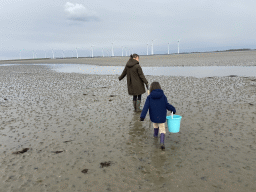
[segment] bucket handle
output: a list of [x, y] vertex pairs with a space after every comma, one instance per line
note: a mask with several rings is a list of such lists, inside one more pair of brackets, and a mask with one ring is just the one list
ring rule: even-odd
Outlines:
[[173, 118], [173, 110], [171, 114], [172, 120]]

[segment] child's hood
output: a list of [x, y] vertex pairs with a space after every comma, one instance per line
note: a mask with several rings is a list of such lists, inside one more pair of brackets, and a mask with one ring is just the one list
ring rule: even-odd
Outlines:
[[163, 90], [159, 89], [157, 89], [153, 90], [150, 94], [151, 98], [156, 99], [160, 99], [164, 94]]

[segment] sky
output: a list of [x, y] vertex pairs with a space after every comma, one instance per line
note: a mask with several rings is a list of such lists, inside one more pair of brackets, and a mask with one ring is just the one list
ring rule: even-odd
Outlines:
[[112, 56], [112, 46], [114, 56], [128, 55], [134, 53], [141, 55], [152, 54], [152, 41], [153, 43], [153, 54], [168, 54], [168, 47], [170, 54], [177, 53], [179, 43], [179, 53], [194, 52], [217, 51], [231, 49], [240, 49], [245, 48], [256, 49], [256, 13], [255, 9], [256, 5], [256, 0], [142, 0], [46, 0], [0, 0], [0, 60], [9, 59], [46, 58], [55, 57], [69, 57], [73, 56], [86, 57], [93, 56]]

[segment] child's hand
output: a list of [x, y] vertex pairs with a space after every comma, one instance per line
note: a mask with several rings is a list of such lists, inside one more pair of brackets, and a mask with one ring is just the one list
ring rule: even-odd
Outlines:
[[139, 121], [144, 121], [144, 118], [140, 118]]

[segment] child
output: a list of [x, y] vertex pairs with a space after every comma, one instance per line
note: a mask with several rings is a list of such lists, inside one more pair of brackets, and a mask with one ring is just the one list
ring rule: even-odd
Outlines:
[[173, 106], [169, 104], [165, 95], [159, 83], [157, 82], [153, 82], [150, 87], [150, 94], [147, 98], [143, 109], [141, 113], [140, 120], [140, 121], [144, 121], [146, 115], [149, 108], [149, 111], [150, 119], [153, 123], [154, 131], [154, 137], [157, 138], [159, 129], [160, 129], [160, 139], [161, 149], [165, 149], [164, 142], [166, 130], [165, 132], [165, 124], [166, 120], [167, 110], [172, 111], [175, 115], [176, 111], [176, 110]]

